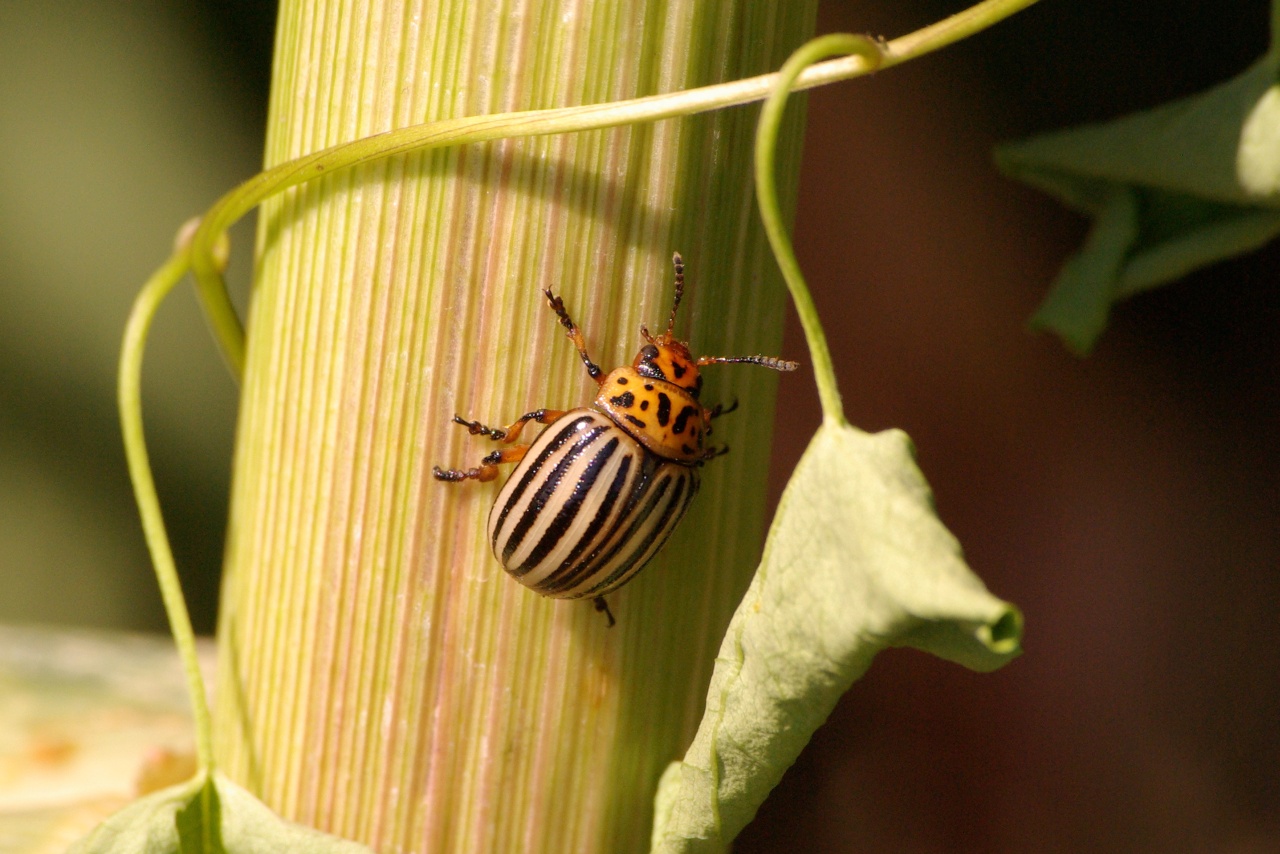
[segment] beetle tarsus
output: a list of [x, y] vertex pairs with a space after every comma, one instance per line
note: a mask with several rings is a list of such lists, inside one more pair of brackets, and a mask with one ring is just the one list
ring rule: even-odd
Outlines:
[[455, 469], [442, 469], [438, 466], [434, 466], [432, 472], [435, 479], [447, 482], [458, 482], [466, 479], [478, 477], [478, 470], [474, 469], [467, 471]]
[[739, 402], [736, 396], [726, 408], [723, 404], [718, 404], [708, 412], [708, 418], [713, 419], [726, 414], [733, 412], [738, 408]]
[[604, 613], [608, 621], [607, 628], [611, 628], [616, 625], [616, 621], [604, 596], [598, 596], [593, 599], [593, 603], [596, 611]]
[[453, 422], [462, 426], [466, 427], [471, 435], [482, 435], [499, 442], [507, 436], [507, 432], [499, 428], [491, 428], [477, 421], [467, 420], [456, 414], [453, 418]]

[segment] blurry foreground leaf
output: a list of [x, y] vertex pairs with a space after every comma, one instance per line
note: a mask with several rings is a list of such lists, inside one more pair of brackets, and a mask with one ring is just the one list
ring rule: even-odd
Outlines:
[[1202, 266], [1261, 247], [1280, 233], [1280, 90], [1277, 86], [1277, 58], [1268, 56], [1239, 76], [1203, 93], [1107, 123], [1048, 134], [1001, 147], [996, 154], [997, 165], [1007, 174], [1059, 198], [1065, 204], [1094, 218], [1093, 231], [1080, 252], [1066, 264], [1031, 323], [1057, 333], [1072, 350], [1088, 352], [1104, 329], [1111, 304], [1134, 294], [1170, 282]]
[[964, 562], [959, 545], [935, 515], [930, 489], [915, 463], [910, 440], [899, 430], [870, 435], [829, 418], [816, 434], [782, 496], [757, 575], [731, 623], [718, 656], [702, 724], [684, 760], [668, 767], [658, 790], [653, 845], [654, 852], [722, 851], [750, 819], [849, 686], [866, 670], [875, 654], [888, 647], [911, 646], [982, 672], [996, 669], [1020, 653], [1021, 616], [1014, 607], [992, 596]]
[[[188, 782], [141, 798], [111, 817], [72, 848], [70, 854], [138, 854], [142, 852], [181, 852], [185, 854], [274, 854], [278, 852], [298, 852], [320, 854], [369, 854], [370, 848], [283, 820], [247, 792], [219, 774], [210, 775], [201, 775]], [[202, 795], [211, 799], [213, 814], [220, 819], [217, 828], [204, 828], [198, 803]]]
[[195, 794], [176, 813], [174, 819], [181, 854], [223, 854], [225, 849], [222, 843], [221, 828], [221, 802], [213, 776], [201, 775], [204, 781]]

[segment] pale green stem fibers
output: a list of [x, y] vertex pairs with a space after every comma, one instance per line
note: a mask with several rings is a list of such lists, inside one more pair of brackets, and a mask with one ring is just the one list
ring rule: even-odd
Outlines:
[[[506, 576], [484, 542], [485, 519], [499, 485], [433, 481], [431, 466], [474, 466], [493, 444], [450, 423], [453, 414], [501, 425], [534, 408], [585, 406], [594, 389], [539, 289], [554, 288], [583, 329], [592, 357], [607, 368], [632, 361], [641, 323], [660, 328], [670, 307], [673, 250], [686, 258], [688, 287], [676, 330], [702, 355], [777, 354], [785, 294], [754, 207], [751, 174], [754, 110], [735, 110], [635, 126], [480, 144], [390, 157], [298, 186], [263, 205], [246, 355], [219, 642], [216, 749], [222, 769], [286, 817], [393, 851], [626, 852], [647, 846], [655, 782], [668, 761], [680, 756], [696, 727], [717, 645], [759, 555], [775, 373], [749, 365], [706, 368], [706, 402], [741, 400], [742, 410], [717, 421], [715, 438], [733, 450], [704, 468], [698, 499], [661, 557], [609, 601], [619, 624], [610, 630], [589, 603], [545, 600]], [[811, 33], [814, 3], [761, 4], [750, 0], [655, 0], [646, 3], [430, 2], [404, 5], [331, 2], [283, 4], [269, 124], [268, 167], [349, 140], [427, 120], [619, 100], [745, 77], [776, 68]], [[784, 211], [792, 207], [802, 109], [787, 114], [778, 157]]]

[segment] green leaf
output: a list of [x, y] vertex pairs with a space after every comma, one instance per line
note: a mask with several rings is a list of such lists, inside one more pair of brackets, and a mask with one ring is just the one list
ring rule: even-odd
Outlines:
[[184, 783], [164, 789], [135, 801], [108, 818], [88, 835], [71, 847], [68, 854], [140, 854], [165, 854], [179, 850], [177, 815], [198, 801], [208, 779], [203, 773]]
[[1066, 264], [1032, 324], [1055, 331], [1073, 349], [1087, 353], [1104, 329], [1110, 307], [1116, 301], [1176, 279], [1200, 267], [1258, 248], [1280, 234], [1280, 99], [1276, 59], [1267, 56], [1239, 76], [1204, 93], [1107, 123], [1053, 133], [1000, 147], [996, 153], [997, 164], [1007, 174], [1055, 196], [1095, 219], [1093, 230], [1081, 251]]
[[992, 596], [962, 560], [960, 546], [935, 515], [930, 489], [916, 465], [910, 440], [899, 430], [870, 435], [828, 419], [816, 434], [781, 498], [758, 573], [730, 625], [717, 659], [702, 723], [683, 761], [669, 765], [657, 792], [653, 852], [720, 851], [744, 827], [839, 699], [883, 648], [899, 646], [915, 647], [982, 672], [998, 668], [1020, 653], [1021, 617], [1015, 607]]
[[[70, 849], [70, 854], [162, 854], [198, 852], [205, 854], [273, 854], [286, 851], [307, 854], [371, 854], [371, 848], [283, 820], [250, 794], [221, 775], [216, 773], [211, 775], [202, 774], [185, 783], [160, 791], [136, 801], [109, 818]], [[212, 815], [214, 826], [206, 826], [203, 815]]]
[[221, 832], [221, 805], [214, 777], [206, 776], [203, 784], [193, 798], [175, 814], [175, 822], [181, 854], [224, 854]]

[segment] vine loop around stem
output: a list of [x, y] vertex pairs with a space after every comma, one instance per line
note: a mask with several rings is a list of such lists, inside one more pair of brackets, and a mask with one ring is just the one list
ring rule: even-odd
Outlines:
[[[136, 297], [128, 319], [122, 344], [118, 376], [118, 403], [126, 459], [147, 545], [182, 666], [193, 711], [197, 757], [201, 772], [211, 772], [214, 767], [211, 722], [206, 692], [196, 652], [194, 634], [165, 527], [145, 442], [141, 398], [142, 365], [148, 331], [160, 305], [190, 269], [190, 242], [197, 223], [192, 220], [180, 230], [173, 254], [150, 278]], [[224, 266], [229, 251], [225, 238], [214, 243], [209, 254], [211, 264]]]
[[[1039, 0], [983, 0], [964, 10], [893, 41], [878, 42], [863, 36], [839, 34], [817, 38], [798, 50], [781, 72], [692, 89], [598, 104], [440, 120], [383, 132], [373, 136], [341, 144], [282, 163], [252, 177], [222, 197], [205, 214], [191, 244], [191, 266], [201, 304], [233, 376], [240, 381], [245, 363], [245, 334], [211, 250], [235, 222], [267, 198], [286, 189], [352, 166], [399, 154], [493, 140], [593, 130], [683, 116], [749, 103], [790, 88], [805, 89], [846, 80], [911, 60], [970, 36], [1033, 4]], [[818, 60], [835, 55], [844, 57], [812, 68]], [[796, 61], [803, 50], [808, 60]]]
[[881, 43], [866, 36], [847, 34], [832, 34], [815, 38], [794, 52], [777, 74], [773, 88], [763, 106], [757, 127], [755, 154], [755, 175], [757, 199], [765, 231], [791, 295], [804, 331], [822, 406], [824, 421], [847, 425], [826, 339], [812, 298], [801, 271], [778, 204], [774, 165], [778, 133], [783, 113], [794, 82], [809, 66], [835, 55], [857, 55], [872, 69], [879, 67], [885, 56]]

